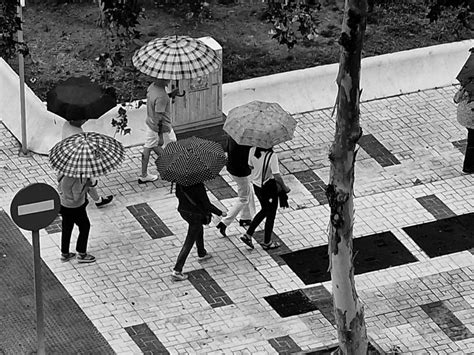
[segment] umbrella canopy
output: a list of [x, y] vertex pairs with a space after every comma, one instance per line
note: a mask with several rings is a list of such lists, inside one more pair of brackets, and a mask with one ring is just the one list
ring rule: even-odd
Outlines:
[[471, 96], [474, 95], [474, 48], [471, 48], [470, 51], [471, 53], [466, 62], [459, 73], [456, 78], [461, 84], [469, 93]]
[[121, 143], [109, 136], [93, 132], [84, 132], [69, 137], [59, 142], [51, 148], [49, 155], [49, 160], [52, 167], [60, 173], [70, 177], [84, 178], [100, 176], [106, 174], [119, 166], [124, 158], [124, 149]]
[[170, 142], [165, 148], [163, 153], [156, 161], [157, 168], [162, 179], [167, 181], [174, 182], [185, 186], [189, 186], [215, 178], [226, 164], [226, 156], [223, 149], [220, 144], [196, 137], [193, 137], [175, 142]]
[[208, 74], [220, 66], [220, 59], [215, 51], [200, 41], [187, 36], [169, 36], [155, 39], [143, 46], [133, 55], [132, 60], [135, 67], [143, 73], [156, 78], [162, 79], [175, 80], [188, 79], [200, 77]]
[[108, 111], [116, 106], [116, 96], [114, 88], [105, 89], [93, 82], [87, 77], [83, 76], [81, 77], [72, 77], [60, 83], [54, 88], [47, 93], [47, 109], [69, 121], [74, 120], [97, 119]]
[[254, 146], [264, 148], [270, 148], [278, 144], [292, 139], [296, 126], [296, 120], [278, 104], [258, 101], [252, 101], [252, 102], [236, 107], [229, 111], [226, 121], [223, 128], [237, 143], [241, 145]]

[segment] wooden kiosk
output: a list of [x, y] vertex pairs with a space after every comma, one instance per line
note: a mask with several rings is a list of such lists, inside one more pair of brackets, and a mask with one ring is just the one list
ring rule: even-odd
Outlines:
[[185, 90], [185, 95], [181, 97], [176, 97], [171, 111], [173, 128], [175, 131], [178, 139], [194, 136], [216, 141], [221, 142], [225, 140], [222, 128], [225, 118], [222, 112], [222, 48], [212, 37], [204, 37], [198, 39], [216, 51], [221, 60], [220, 67], [208, 75], [193, 79], [186, 79], [172, 82], [172, 88], [175, 88], [178, 83], [181, 94]]

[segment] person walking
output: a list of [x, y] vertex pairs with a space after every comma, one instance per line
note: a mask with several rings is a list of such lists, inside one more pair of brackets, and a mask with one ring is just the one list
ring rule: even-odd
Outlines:
[[250, 147], [237, 144], [235, 140], [228, 136], [226, 145], [227, 157], [227, 170], [236, 184], [237, 188], [238, 199], [230, 210], [226, 217], [221, 220], [216, 226], [216, 227], [224, 237], [227, 237], [226, 233], [226, 229], [238, 215], [240, 213], [240, 217], [239, 226], [248, 227], [255, 212], [254, 193], [249, 178], [251, 170], [248, 164], [248, 159]]
[[240, 239], [248, 246], [252, 249], [254, 248], [252, 237], [259, 224], [265, 219], [264, 234], [264, 241], [261, 247], [265, 250], [279, 248], [280, 244], [272, 239], [273, 228], [279, 201], [279, 195], [278, 186], [287, 193], [291, 190], [284, 182], [280, 174], [278, 157], [272, 148], [267, 148], [252, 147], [249, 152], [248, 164], [253, 169], [252, 176], [252, 181], [255, 193], [260, 203], [261, 208], [253, 218], [246, 232]]
[[[87, 246], [90, 228], [90, 222], [87, 213], [86, 207], [88, 203], [87, 195], [92, 185], [92, 181], [88, 178], [82, 179], [60, 175], [58, 178], [58, 189], [60, 197], [60, 213], [62, 217], [61, 248], [61, 261], [66, 262], [75, 257], [79, 263], [91, 263], [97, 261], [93, 255], [87, 253]], [[75, 224], [79, 229], [79, 234], [77, 239], [76, 248], [77, 255], [69, 251], [71, 236]]]
[[470, 174], [474, 173], [474, 99], [465, 87], [466, 86], [461, 86], [457, 93], [455, 94], [454, 98], [454, 102], [458, 104], [457, 111], [457, 119], [460, 124], [466, 128], [468, 132], [467, 139], [467, 145], [463, 165], [462, 172], [466, 174]]
[[198, 261], [202, 262], [212, 257], [207, 251], [204, 246], [204, 232], [203, 225], [211, 222], [211, 214], [225, 217], [227, 213], [222, 211], [211, 203], [208, 197], [204, 184], [202, 182], [189, 186], [184, 186], [180, 184], [176, 184], [176, 196], [178, 199], [178, 211], [183, 219], [188, 223], [188, 229], [186, 237], [172, 272], [171, 278], [176, 281], [182, 281], [187, 279], [188, 275], [182, 272], [186, 260], [194, 244], [196, 244], [198, 257]]
[[138, 183], [141, 184], [156, 181], [159, 176], [148, 173], [148, 165], [151, 152], [154, 151], [157, 155], [161, 155], [165, 146], [172, 141], [176, 141], [176, 136], [171, 125], [170, 98], [166, 90], [166, 88], [170, 81], [165, 79], [157, 79], [147, 88], [147, 109], [145, 141], [142, 153], [141, 166], [141, 174], [138, 178]]
[[[76, 134], [84, 132], [82, 126], [82, 125], [88, 121], [86, 118], [82, 120], [76, 120], [68, 121], [64, 122], [62, 129], [62, 140]], [[104, 196], [100, 197], [97, 190], [95, 186], [96, 186], [99, 181], [95, 179], [91, 179], [92, 184], [89, 189], [89, 194], [95, 202], [96, 207], [100, 208], [110, 203], [113, 199], [113, 195]]]

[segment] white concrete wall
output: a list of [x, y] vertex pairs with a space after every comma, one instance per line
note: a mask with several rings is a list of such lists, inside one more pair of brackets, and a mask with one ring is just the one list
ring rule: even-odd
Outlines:
[[[446, 86], [457, 83], [455, 78], [469, 55], [469, 49], [474, 46], [474, 40], [464, 41], [406, 51], [363, 59], [361, 77], [362, 101], [369, 100], [427, 89]], [[293, 114], [334, 106], [337, 89], [335, 81], [339, 64], [327, 65], [223, 84], [223, 110], [225, 114], [232, 108], [254, 100], [277, 102], [285, 109]], [[28, 148], [35, 153], [47, 154], [52, 146], [60, 140], [63, 119], [49, 112], [32, 90], [26, 87], [26, 103]], [[0, 118], [17, 139], [21, 141], [19, 94], [19, 79], [15, 72], [0, 58]], [[116, 136], [126, 147], [144, 143], [144, 118], [147, 110], [143, 105], [140, 109], [128, 108], [129, 125], [132, 129], [132, 135]], [[110, 123], [112, 117], [116, 116], [117, 108], [111, 110], [99, 119], [87, 122], [83, 128], [87, 131], [95, 131], [113, 136], [114, 131]]]
[[[360, 100], [364, 101], [433, 88], [447, 86], [458, 82], [455, 78], [468, 57], [470, 48], [474, 46], [474, 39], [452, 43], [422, 48], [366, 58], [362, 60], [361, 80], [362, 96]], [[273, 102], [278, 102], [283, 108], [292, 113], [304, 112], [333, 106], [335, 102], [337, 91], [336, 79], [338, 70], [338, 64], [331, 64], [312, 68], [282, 73], [230, 83], [223, 85], [223, 110], [225, 114], [232, 108], [254, 100]]]

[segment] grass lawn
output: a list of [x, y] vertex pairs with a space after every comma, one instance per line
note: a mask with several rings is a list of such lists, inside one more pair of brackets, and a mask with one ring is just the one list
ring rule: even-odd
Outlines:
[[[142, 34], [141, 39], [127, 48], [127, 60], [139, 46], [154, 38], [174, 34], [185, 34], [193, 37], [212, 36], [223, 48], [223, 71], [224, 83], [281, 72], [338, 62], [339, 56], [338, 38], [343, 15], [343, 0], [322, 2], [333, 4], [323, 7], [320, 13], [320, 36], [310, 44], [298, 45], [291, 50], [278, 44], [269, 33], [272, 26], [261, 19], [267, 5], [263, 3], [223, 5], [211, 0], [211, 18], [198, 23], [174, 16], [152, 5], [145, 6], [145, 16], [137, 27]], [[96, 4], [84, 2], [58, 5], [28, 4], [24, 11], [24, 32], [31, 54], [26, 61], [26, 78], [28, 85], [44, 100], [47, 91], [59, 81], [74, 75], [84, 75], [97, 76], [98, 68], [96, 60], [100, 53], [107, 52], [104, 30], [97, 26], [98, 9]], [[472, 32], [466, 29], [456, 32], [456, 22], [453, 18], [454, 13], [450, 12], [438, 23], [430, 23], [426, 16], [427, 10], [422, 0], [400, 0], [396, 1], [384, 1], [384, 7], [376, 6], [374, 16], [369, 20], [363, 55], [369, 56], [472, 38]], [[135, 76], [117, 76], [108, 78], [106, 84], [116, 88], [121, 98], [125, 100], [142, 98], [150, 78], [140, 74]], [[17, 70], [15, 59], [8, 62]]]

